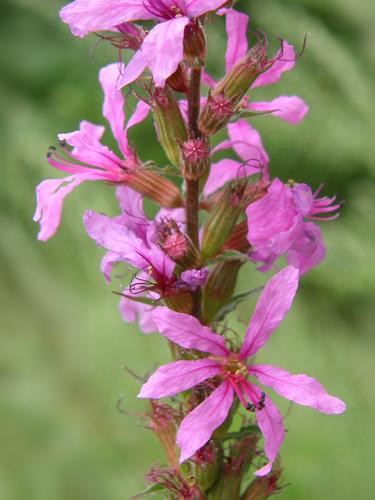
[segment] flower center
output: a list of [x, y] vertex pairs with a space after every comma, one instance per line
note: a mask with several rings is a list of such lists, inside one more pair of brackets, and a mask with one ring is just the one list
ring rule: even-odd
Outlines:
[[168, 20], [179, 17], [183, 16], [182, 9], [175, 3], [171, 5], [168, 0], [145, 0], [143, 5], [150, 13], [156, 17], [166, 20]]

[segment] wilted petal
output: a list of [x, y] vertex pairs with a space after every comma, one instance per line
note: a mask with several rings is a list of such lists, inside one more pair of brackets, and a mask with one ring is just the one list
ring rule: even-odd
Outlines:
[[46, 241], [54, 235], [60, 223], [64, 200], [65, 198], [72, 190], [83, 182], [91, 180], [99, 180], [95, 174], [77, 174], [61, 179], [52, 179], [41, 182], [36, 188], [37, 206], [33, 219], [35, 222], [39, 222], [41, 227], [37, 238], [42, 241]]
[[154, 321], [157, 326], [160, 333], [172, 341], [187, 349], [196, 349], [204, 352], [208, 352], [217, 355], [225, 355], [229, 352], [225, 344], [225, 339], [221, 336], [214, 333], [207, 327], [201, 325], [199, 321], [194, 317], [187, 314], [175, 312], [165, 307], [158, 307], [153, 314]]
[[61, 9], [60, 14], [61, 20], [69, 25], [73, 34], [82, 37], [91, 32], [105, 30], [109, 30], [123, 22], [144, 19], [151, 19], [154, 17], [144, 6], [144, 0], [116, 0], [116, 3], [112, 0], [77, 0], [67, 5]]
[[255, 311], [250, 321], [241, 350], [240, 355], [243, 359], [253, 355], [265, 344], [272, 333], [279, 325], [285, 317], [291, 306], [298, 286], [299, 278], [299, 274], [298, 270], [292, 266], [287, 266], [269, 280], [264, 289], [257, 303]]
[[160, 23], [151, 30], [143, 42], [141, 47], [129, 63], [119, 81], [119, 87], [123, 87], [136, 80], [142, 73], [145, 68], [149, 67], [157, 87], [163, 87], [167, 78], [176, 71], [177, 67], [183, 58], [183, 46], [184, 30], [189, 21], [188, 17], [181, 17]]
[[143, 398], [154, 398], [169, 397], [189, 389], [202, 382], [219, 374], [221, 371], [220, 365], [215, 361], [206, 359], [192, 361], [180, 360], [160, 367], [155, 372], [142, 387], [138, 397]]
[[270, 69], [259, 75], [251, 86], [251, 89], [258, 87], [269, 85], [275, 83], [280, 79], [282, 74], [287, 71], [291, 70], [295, 65], [295, 61], [296, 55], [293, 46], [284, 41], [282, 48], [278, 53], [276, 57], [276, 60]]
[[337, 414], [342, 413], [345, 409], [345, 403], [336, 397], [329, 395], [321, 384], [316, 380], [304, 374], [293, 375], [283, 369], [269, 365], [252, 365], [249, 370], [250, 374], [255, 376], [262, 384], [271, 387], [283, 397], [296, 403], [301, 405], [308, 406], [322, 412], [330, 414]]
[[300, 274], [304, 274], [317, 265], [325, 258], [326, 252], [326, 248], [322, 240], [322, 237], [320, 229], [317, 225], [311, 222], [305, 222], [300, 234], [294, 242], [287, 254], [287, 263], [299, 269]]
[[105, 169], [105, 170], [112, 171], [117, 174], [120, 160], [108, 147], [100, 143], [100, 140], [105, 130], [104, 126], [99, 126], [86, 121], [81, 121], [79, 130], [69, 133], [62, 133], [58, 135], [59, 141], [64, 141], [73, 148], [71, 155], [74, 158], [84, 163]]
[[180, 459], [180, 463], [189, 458], [203, 446], [204, 446], [211, 437], [213, 432], [225, 421], [232, 405], [233, 399], [233, 389], [229, 382], [225, 381], [206, 399], [183, 419], [177, 434], [176, 441], [181, 450]]
[[296, 96], [280, 96], [271, 101], [259, 102], [250, 102], [249, 107], [250, 110], [258, 112], [268, 112], [273, 115], [278, 117], [283, 120], [292, 124], [297, 124], [301, 122], [309, 109], [307, 104], [300, 98]]

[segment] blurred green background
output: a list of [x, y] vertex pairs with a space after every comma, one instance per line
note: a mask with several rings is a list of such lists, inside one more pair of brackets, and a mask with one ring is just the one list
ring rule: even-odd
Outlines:
[[[102, 185], [81, 186], [67, 200], [59, 234], [46, 244], [36, 242], [37, 225], [31, 222], [34, 206], [34, 187], [43, 179], [60, 175], [43, 160], [48, 145], [56, 143], [55, 134], [74, 130], [82, 118], [101, 123], [101, 91], [96, 79], [99, 67], [118, 58], [117, 50], [104, 44], [94, 49], [95, 38], [75, 39], [57, 17], [62, 2], [55, 0], [2, 0], [0, 6], [1, 129], [0, 240], [1, 379], [0, 406], [0, 498], [6, 500], [123, 500], [143, 489], [143, 473], [161, 458], [155, 438], [135, 418], [120, 414], [115, 408], [119, 395], [124, 393], [123, 406], [130, 411], [142, 411], [145, 407], [135, 399], [139, 384], [123, 372], [123, 363], [140, 374], [168, 358], [166, 346], [156, 335], [145, 336], [137, 332], [136, 327], [122, 322], [117, 309], [117, 298], [110, 292], [119, 285], [106, 286], [98, 268], [102, 252], [87, 238], [80, 219], [86, 207], [113, 214], [117, 211], [112, 188]], [[239, 8], [251, 10], [253, 27], [262, 27], [272, 36], [281, 35], [301, 47], [304, 35], [311, 32], [307, 48], [296, 69], [273, 88], [256, 90], [259, 98], [276, 96], [281, 93], [302, 95], [312, 108], [302, 126], [294, 127], [266, 116], [256, 120], [272, 160], [273, 175], [309, 182], [314, 188], [324, 181], [326, 194], [336, 193], [345, 203], [338, 221], [321, 224], [329, 250], [327, 260], [303, 279], [302, 287], [290, 315], [258, 360], [316, 376], [331, 392], [347, 401], [348, 411], [341, 417], [328, 417], [300, 407], [293, 408], [285, 423], [290, 431], [281, 452], [288, 486], [279, 497], [292, 500], [374, 498], [375, 415], [374, 380], [375, 263], [374, 106], [374, 0], [254, 0], [238, 2]], [[210, 70], [219, 76], [223, 69], [222, 55], [226, 47], [221, 20], [209, 27], [211, 50]], [[148, 122], [132, 134], [145, 158], [164, 161]], [[242, 276], [239, 289], [247, 290], [262, 279], [250, 266]], [[254, 302], [243, 305], [233, 317], [234, 325], [243, 330], [240, 320], [249, 318]], [[289, 404], [279, 402], [285, 413]]]

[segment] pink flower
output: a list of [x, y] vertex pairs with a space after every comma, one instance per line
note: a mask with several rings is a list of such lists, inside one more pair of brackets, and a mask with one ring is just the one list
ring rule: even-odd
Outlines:
[[64, 7], [61, 11], [61, 17], [63, 21], [69, 24], [73, 34], [83, 37], [90, 32], [112, 29], [124, 22], [130, 22], [140, 20], [153, 20], [158, 23], [147, 35], [141, 47], [130, 62], [120, 78], [119, 85], [122, 87], [136, 80], [142, 73], [146, 67], [150, 69], [157, 87], [164, 86], [166, 79], [175, 72], [184, 55], [184, 35], [186, 27], [193, 19], [220, 8], [227, 0], [89, 0], [77, 0]]
[[345, 404], [339, 399], [328, 394], [316, 380], [305, 375], [293, 375], [282, 369], [268, 365], [255, 365], [248, 361], [261, 349], [289, 311], [297, 289], [299, 272], [295, 267], [287, 266], [269, 281], [260, 297], [248, 327], [242, 346], [230, 351], [224, 338], [214, 333], [207, 326], [202, 326], [196, 318], [163, 308], [157, 308], [153, 314], [154, 321], [161, 334], [186, 349], [194, 349], [211, 354], [207, 358], [189, 361], [183, 360], [161, 366], [142, 387], [139, 398], [155, 398], [168, 397], [192, 388], [208, 379], [212, 379], [216, 387], [210, 395], [184, 418], [177, 433], [177, 443], [181, 450], [180, 463], [191, 457], [207, 443], [215, 429], [219, 427], [226, 419], [232, 406], [234, 396], [237, 395], [241, 403], [247, 410], [255, 412], [256, 419], [265, 439], [265, 453], [269, 462], [255, 473], [259, 476], [269, 474], [284, 438], [284, 428], [281, 414], [270, 398], [263, 393], [248, 377], [255, 377], [262, 384], [270, 387], [287, 399], [299, 404], [311, 407], [321, 412], [332, 414], [342, 413], [345, 409]]
[[99, 141], [105, 130], [104, 126], [95, 125], [86, 121], [82, 121], [79, 130], [71, 133], [61, 134], [58, 137], [67, 158], [59, 155], [54, 150], [49, 153], [47, 160], [53, 167], [72, 174], [65, 178], [45, 180], [37, 188], [37, 207], [34, 217], [34, 221], [39, 222], [41, 226], [38, 236], [39, 240], [45, 241], [54, 235], [60, 223], [64, 199], [72, 190], [83, 182], [90, 181], [106, 181], [112, 183], [126, 183], [128, 176], [127, 170], [134, 169], [137, 165], [136, 155], [130, 146], [127, 137], [128, 130], [145, 119], [149, 111], [148, 105], [143, 102], [139, 102], [134, 113], [125, 128], [124, 98], [121, 92], [117, 89], [118, 69], [118, 64], [111, 64], [100, 71], [99, 80], [104, 92], [103, 115], [108, 121], [123, 156], [123, 160]]
[[[228, 37], [228, 42], [226, 54], [226, 72], [230, 71], [235, 64], [246, 55], [249, 48], [248, 45], [247, 36], [249, 17], [245, 14], [236, 11], [232, 9], [222, 9], [217, 13], [226, 14], [226, 26]], [[255, 112], [269, 113], [279, 118], [292, 124], [297, 124], [303, 119], [308, 110], [307, 104], [300, 98], [296, 96], [280, 96], [270, 101], [252, 102], [246, 97], [242, 100], [241, 107]], [[267, 61], [267, 64], [271, 64], [271, 67], [259, 75], [255, 80], [250, 87], [251, 90], [278, 82], [284, 72], [291, 70], [295, 66], [296, 56], [293, 46], [284, 41], [280, 50], [273, 59]], [[209, 87], [214, 87], [216, 83], [213, 78], [204, 73], [204, 81]]]
[[246, 211], [248, 222], [248, 240], [253, 248], [250, 257], [254, 261], [263, 262], [263, 266], [259, 268], [262, 272], [270, 269], [277, 258], [286, 253], [288, 262], [300, 269], [300, 273], [305, 273], [320, 262], [325, 257], [325, 249], [319, 228], [314, 223], [305, 221], [305, 219], [320, 220], [333, 220], [338, 214], [320, 219], [317, 215], [337, 211], [341, 205], [333, 204], [336, 198], [318, 197], [321, 187], [313, 194], [310, 187], [305, 184], [296, 184], [289, 186], [283, 183], [280, 179], [276, 178], [269, 187], [266, 195], [258, 201], [249, 205]]

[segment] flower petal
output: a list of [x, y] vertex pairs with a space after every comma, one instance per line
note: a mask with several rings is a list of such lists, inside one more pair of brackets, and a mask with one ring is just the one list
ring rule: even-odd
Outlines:
[[345, 403], [338, 398], [329, 395], [322, 385], [316, 380], [304, 374], [293, 375], [283, 369], [269, 365], [252, 365], [249, 369], [249, 373], [257, 378], [261, 383], [270, 387], [285, 398], [301, 405], [308, 406], [322, 412], [330, 414], [338, 414], [343, 412], [346, 408]]
[[92, 32], [104, 30], [109, 30], [122, 22], [131, 21], [142, 19], [146, 20], [154, 17], [144, 6], [144, 0], [116, 0], [116, 3], [112, 0], [77, 0], [70, 3], [61, 9], [60, 14], [61, 20], [69, 25], [73, 34], [77, 36], [83, 37]]
[[123, 296], [120, 301], [119, 306], [120, 312], [124, 321], [129, 322], [134, 322], [138, 320], [140, 329], [142, 332], [147, 334], [149, 333], [156, 332], [157, 329], [153, 321], [152, 316], [153, 307], [151, 305], [143, 304], [127, 298]]
[[[209, 176], [205, 184], [204, 189], [204, 194], [206, 197], [213, 193], [217, 190], [224, 186], [225, 183], [231, 180], [239, 177], [243, 172], [243, 168], [241, 163], [237, 161], [229, 159], [223, 159], [218, 162], [211, 165]], [[246, 167], [246, 171], [247, 169], [253, 167]]]
[[187, 314], [175, 312], [165, 307], [159, 307], [154, 310], [153, 317], [154, 321], [157, 326], [160, 333], [167, 338], [172, 341], [187, 349], [196, 349], [204, 352], [208, 352], [217, 355], [227, 355], [229, 352], [225, 344], [225, 339], [221, 336], [214, 333], [207, 327], [201, 325], [199, 321], [194, 317]]
[[177, 443], [181, 450], [180, 459], [180, 463], [191, 457], [197, 451], [206, 444], [211, 437], [213, 432], [226, 420], [233, 402], [233, 389], [229, 382], [225, 381], [216, 389], [212, 392], [210, 396], [206, 399], [184, 418], [177, 433], [176, 439]]
[[64, 200], [67, 195], [76, 187], [83, 182], [91, 180], [99, 180], [95, 174], [78, 174], [60, 179], [50, 179], [42, 182], [36, 187], [37, 207], [33, 219], [35, 222], [39, 222], [41, 227], [38, 236], [38, 240], [42, 241], [46, 241], [54, 235], [60, 224]]
[[259, 167], [263, 165], [267, 167], [269, 160], [268, 155], [263, 145], [259, 132], [248, 123], [244, 118], [234, 123], [230, 123], [228, 126], [228, 133], [230, 138], [233, 143], [233, 148], [238, 156], [244, 161], [252, 160], [259, 163]]
[[287, 253], [287, 263], [299, 269], [300, 274], [304, 274], [324, 260], [326, 253], [326, 248], [322, 240], [322, 237], [320, 229], [317, 225], [311, 222], [305, 222], [300, 234], [295, 241]]
[[301, 122], [309, 109], [307, 104], [300, 97], [294, 96], [279, 96], [271, 101], [257, 102], [250, 102], [248, 109], [258, 112], [269, 112], [273, 115], [278, 117], [283, 120], [292, 124], [297, 124]]
[[245, 56], [248, 50], [247, 30], [248, 30], [249, 17], [245, 14], [231, 9], [222, 9], [226, 15], [226, 28], [228, 40], [226, 55], [226, 72], [228, 72], [239, 60]]
[[105, 130], [104, 126], [99, 126], [86, 121], [81, 121], [79, 130], [69, 133], [62, 133], [58, 135], [59, 141], [64, 141], [74, 148], [71, 153], [71, 156], [81, 162], [107, 170], [114, 173], [115, 177], [119, 175], [118, 173], [120, 160], [108, 147], [100, 143], [100, 140]]
[[215, 361], [207, 359], [188, 361], [182, 360], [167, 364], [158, 368], [155, 372], [142, 387], [138, 397], [143, 398], [154, 398], [169, 397], [184, 391], [193, 387], [207, 379], [211, 378], [219, 374], [221, 371], [220, 365]]
[[225, 4], [227, 0], [187, 0], [186, 3], [186, 12], [189, 17], [198, 17], [209, 12], [215, 11]]
[[280, 79], [283, 73], [292, 69], [295, 65], [295, 61], [296, 57], [295, 52], [293, 46], [284, 41], [282, 48], [278, 53], [275, 58], [276, 59], [273, 65], [266, 71], [258, 76], [254, 82], [251, 86], [251, 89], [268, 85], [275, 83]]
[[241, 358], [243, 359], [253, 355], [265, 344], [272, 333], [279, 325], [285, 317], [291, 306], [298, 287], [299, 275], [299, 270], [291, 266], [287, 266], [275, 275], [266, 285], [257, 303], [255, 311], [250, 321], [240, 353]]
[[99, 75], [99, 80], [104, 92], [103, 115], [109, 123], [113, 134], [119, 145], [122, 154], [126, 157], [128, 149], [128, 145], [124, 131], [125, 121], [125, 115], [124, 111], [125, 99], [117, 84], [120, 75], [124, 70], [124, 65], [116, 63], [115, 64], [111, 64], [101, 69]]
[[119, 88], [123, 87], [136, 80], [142, 73], [145, 68], [149, 67], [157, 87], [163, 87], [167, 78], [174, 73], [183, 58], [183, 46], [184, 30], [189, 21], [188, 17], [181, 17], [160, 23], [151, 30], [146, 37], [141, 47], [127, 66], [123, 74], [119, 79]]

